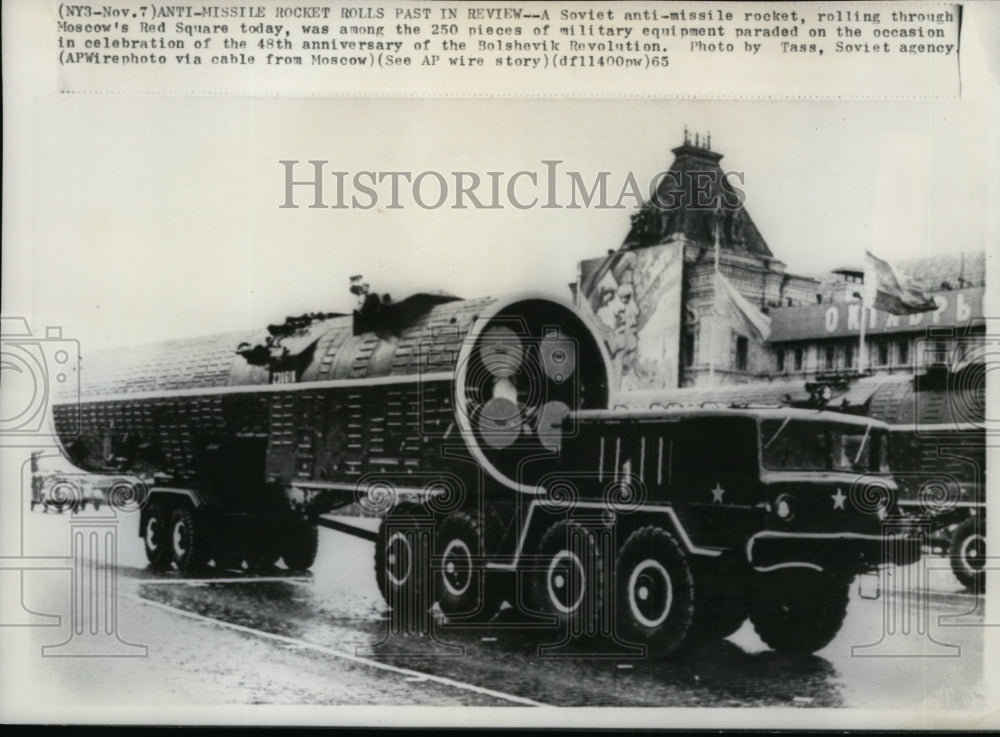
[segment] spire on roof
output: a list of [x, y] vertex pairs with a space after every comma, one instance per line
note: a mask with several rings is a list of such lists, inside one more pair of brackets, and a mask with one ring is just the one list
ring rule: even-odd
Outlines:
[[711, 248], [714, 243], [714, 229], [718, 218], [721, 249], [748, 253], [771, 258], [772, 253], [742, 204], [742, 195], [729, 184], [720, 165], [723, 155], [711, 150], [711, 133], [695, 133], [693, 140], [685, 124], [683, 144], [671, 150], [675, 157], [670, 169], [659, 180], [655, 194], [632, 218], [632, 225], [622, 245], [625, 250], [650, 246], [679, 240]]

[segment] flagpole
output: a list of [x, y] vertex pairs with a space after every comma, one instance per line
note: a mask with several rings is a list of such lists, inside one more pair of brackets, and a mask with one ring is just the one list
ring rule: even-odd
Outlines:
[[859, 373], [863, 373], [866, 368], [867, 358], [865, 341], [866, 323], [866, 302], [863, 292], [861, 298], [860, 323], [859, 354]]
[[873, 257], [870, 251], [866, 250], [862, 287], [859, 295], [861, 299], [860, 317], [859, 358], [859, 373], [863, 373], [866, 369], [867, 361], [867, 355], [865, 343], [866, 324], [867, 320], [866, 307], [870, 301], [872, 303], [868, 309], [874, 309], [877, 276], [873, 264]]
[[719, 226], [718, 222], [719, 218], [718, 209], [716, 209], [714, 221], [714, 258], [713, 281], [713, 299], [712, 318], [710, 329], [709, 371], [710, 385], [714, 383], [714, 370], [716, 347], [716, 324], [718, 320], [719, 272], [719, 254], [720, 250], [719, 235]]

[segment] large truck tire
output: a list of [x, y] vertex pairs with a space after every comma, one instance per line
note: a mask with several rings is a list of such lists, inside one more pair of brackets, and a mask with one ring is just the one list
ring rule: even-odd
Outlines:
[[567, 629], [571, 635], [597, 633], [602, 615], [606, 570], [606, 562], [600, 554], [594, 533], [569, 520], [562, 520], [553, 524], [541, 538], [537, 551], [538, 568], [532, 574], [531, 592], [533, 604], [536, 610], [555, 617], [561, 629]]
[[170, 543], [170, 520], [169, 507], [161, 502], [152, 502], [144, 518], [142, 533], [146, 557], [151, 567], [161, 569], [168, 567], [172, 559], [172, 551]]
[[403, 505], [387, 515], [380, 527], [375, 542], [375, 564], [376, 582], [390, 611], [416, 613], [430, 609], [429, 583], [425, 574], [426, 561], [423, 557], [430, 554], [429, 531], [426, 525], [407, 518], [417, 510], [413, 505]]
[[172, 515], [170, 528], [171, 532], [170, 537], [173, 561], [181, 572], [192, 572], [200, 570], [206, 566], [210, 554], [211, 546], [208, 526], [204, 519], [192, 508], [186, 505], [175, 509]]
[[318, 526], [304, 520], [290, 525], [286, 531], [284, 536], [282, 554], [281, 556], [286, 566], [291, 570], [297, 570], [304, 571], [310, 569], [315, 562], [318, 550]]
[[442, 613], [455, 622], [485, 622], [493, 618], [503, 602], [503, 595], [493, 579], [486, 575], [482, 554], [483, 538], [481, 527], [474, 517], [465, 512], [457, 511], [446, 516], [436, 528], [434, 545], [436, 565], [433, 575], [435, 596]]
[[618, 634], [624, 640], [645, 646], [649, 658], [664, 658], [670, 656], [683, 645], [691, 633], [694, 624], [695, 602], [694, 579], [688, 559], [683, 550], [671, 534], [656, 526], [646, 526], [632, 533], [619, 549], [616, 565], [616, 593]]
[[752, 597], [749, 616], [756, 632], [763, 642], [776, 651], [793, 654], [811, 654], [828, 645], [840, 630], [847, 610], [851, 578], [841, 577], [808, 569], [786, 569], [760, 575]]
[[966, 588], [978, 594], [985, 593], [985, 522], [980, 517], [974, 516], [967, 519], [958, 525], [952, 535], [949, 550], [950, 562], [954, 575]]

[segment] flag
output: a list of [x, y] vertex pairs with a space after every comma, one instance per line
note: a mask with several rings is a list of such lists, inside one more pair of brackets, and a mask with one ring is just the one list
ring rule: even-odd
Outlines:
[[864, 298], [866, 307], [877, 309], [895, 315], [914, 314], [938, 309], [938, 304], [924, 293], [913, 281], [898, 272], [887, 262], [866, 251], [864, 275]]
[[761, 340], [765, 341], [770, 337], [771, 324], [770, 317], [766, 315], [757, 308], [738, 291], [722, 273], [718, 272], [717, 277], [720, 288], [717, 298], [717, 309], [725, 305], [729, 310], [718, 310], [724, 314], [727, 311], [742, 318], [743, 324], [753, 332]]

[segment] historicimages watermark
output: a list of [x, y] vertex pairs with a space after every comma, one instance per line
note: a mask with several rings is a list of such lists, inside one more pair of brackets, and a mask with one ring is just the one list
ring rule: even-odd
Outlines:
[[469, 170], [444, 172], [433, 170], [414, 171], [338, 170], [327, 160], [307, 160], [284, 159], [279, 161], [283, 185], [280, 209], [298, 208], [344, 210], [399, 209], [414, 207], [426, 210], [579, 209], [639, 209], [646, 205], [662, 210], [734, 210], [743, 207], [747, 195], [739, 185], [745, 184], [744, 173], [716, 168], [659, 171], [647, 178], [630, 171], [620, 174], [604, 171], [586, 173], [562, 168], [563, 160], [543, 159], [535, 169], [478, 172]]

